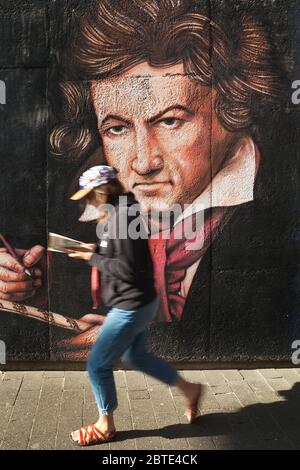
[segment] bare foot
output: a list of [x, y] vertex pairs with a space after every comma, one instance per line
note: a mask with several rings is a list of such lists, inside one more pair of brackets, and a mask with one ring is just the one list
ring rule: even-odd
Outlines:
[[198, 415], [199, 408], [199, 404], [202, 393], [202, 385], [200, 384], [189, 383], [189, 386], [188, 386], [186, 395], [188, 402], [187, 408], [185, 414], [188, 419], [189, 422], [191, 423], [195, 421]]
[[189, 385], [186, 392], [186, 397], [188, 401], [188, 403], [194, 403], [197, 398], [199, 394], [199, 392], [202, 387], [202, 385], [197, 383], [189, 383]]

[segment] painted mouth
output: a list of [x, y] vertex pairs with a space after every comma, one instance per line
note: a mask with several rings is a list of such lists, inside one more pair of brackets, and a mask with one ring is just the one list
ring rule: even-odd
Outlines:
[[144, 183], [146, 182], [141, 183], [137, 183], [134, 185], [134, 189], [137, 190], [144, 192], [156, 192], [168, 185], [170, 185], [170, 181], [164, 181], [160, 182], [154, 182]]

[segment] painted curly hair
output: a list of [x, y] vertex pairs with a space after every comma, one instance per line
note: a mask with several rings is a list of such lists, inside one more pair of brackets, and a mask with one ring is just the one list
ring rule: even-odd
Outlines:
[[51, 132], [50, 141], [54, 154], [79, 156], [92, 147], [99, 144], [95, 115], [91, 101], [89, 81], [115, 76], [146, 60], [153, 67], [169, 66], [183, 61], [185, 73], [201, 84], [214, 87], [217, 93], [215, 104], [215, 111], [221, 124], [230, 131], [251, 130], [256, 126], [266, 108], [278, 107], [284, 94], [285, 78], [281, 65], [275, 57], [263, 26], [252, 16], [241, 17], [236, 33], [231, 38], [221, 25], [211, 20], [202, 2], [187, 0], [96, 0], [84, 14], [78, 16], [71, 43], [63, 57], [64, 68], [60, 78], [58, 95], [60, 121]]

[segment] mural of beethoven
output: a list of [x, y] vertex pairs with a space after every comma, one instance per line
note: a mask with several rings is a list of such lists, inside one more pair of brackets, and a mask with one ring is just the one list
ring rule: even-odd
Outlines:
[[[188, 240], [150, 240], [156, 272], [156, 281], [161, 300], [159, 318], [171, 324], [171, 342], [181, 350], [180, 356], [190, 358], [262, 358], [266, 352], [270, 358], [287, 356], [286, 337], [289, 326], [289, 308], [293, 301], [291, 286], [293, 281], [293, 248], [287, 239], [286, 211], [279, 208], [269, 171], [276, 163], [264, 149], [268, 138], [264, 125], [274, 112], [283, 109], [287, 84], [282, 63], [277, 59], [265, 30], [258, 20], [250, 15], [241, 16], [233, 35], [223, 26], [221, 18], [211, 20], [203, 2], [179, 0], [102, 0], [93, 2], [91, 9], [81, 16], [72, 41], [63, 59], [64, 73], [57, 98], [60, 108], [59, 122], [51, 133], [51, 144], [55, 154], [79, 156], [86, 154], [88, 162], [101, 159], [117, 169], [119, 178], [127, 190], [133, 192], [145, 210], [167, 211], [175, 204], [190, 205], [183, 213], [183, 219], [192, 222], [191, 208], [200, 206], [204, 213], [204, 244], [200, 250], [188, 251]], [[88, 348], [100, 326], [93, 326], [91, 330], [65, 342], [65, 347]], [[278, 233], [282, 234], [285, 243], [278, 243]]]

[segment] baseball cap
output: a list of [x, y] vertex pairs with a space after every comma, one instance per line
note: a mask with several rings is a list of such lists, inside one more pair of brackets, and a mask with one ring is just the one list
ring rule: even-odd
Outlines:
[[80, 176], [79, 181], [79, 185], [80, 189], [69, 198], [72, 200], [78, 200], [82, 198], [92, 191], [95, 188], [107, 183], [112, 180], [116, 178], [116, 171], [113, 167], [105, 165], [99, 165], [91, 167], [87, 170]]

